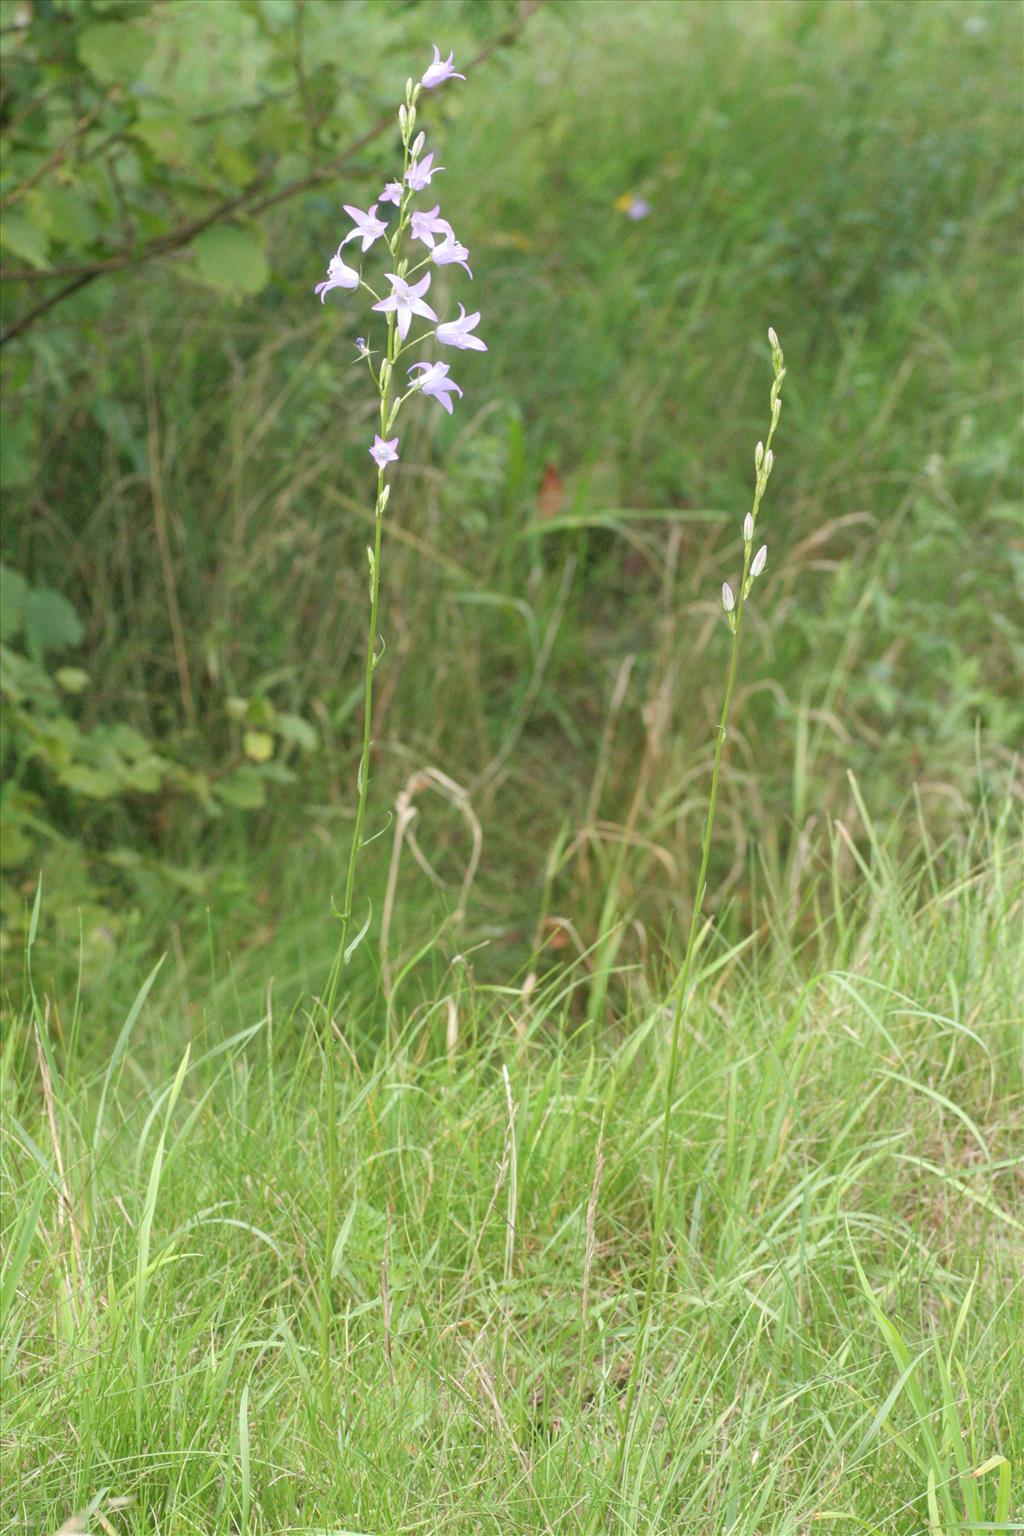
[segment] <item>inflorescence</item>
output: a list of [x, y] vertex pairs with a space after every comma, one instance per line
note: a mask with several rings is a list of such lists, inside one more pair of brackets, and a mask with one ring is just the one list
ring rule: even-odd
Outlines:
[[[332, 290], [364, 290], [373, 298], [372, 310], [388, 317], [387, 348], [378, 368], [374, 366], [373, 353], [362, 336], [356, 344], [359, 357], [366, 360], [382, 401], [381, 428], [368, 452], [380, 469], [398, 460], [399, 436], [389, 436], [403, 403], [415, 392], [434, 399], [451, 415], [453, 394], [462, 397], [464, 391], [450, 376], [450, 365], [442, 361], [417, 361], [407, 367], [408, 388], [392, 402], [391, 395], [395, 367], [402, 356], [433, 336], [440, 346], [461, 350], [487, 351], [486, 344], [474, 333], [481, 316], [459, 304], [459, 317], [441, 322], [427, 298], [433, 277], [429, 267], [461, 266], [472, 280], [468, 249], [458, 240], [450, 222], [441, 216], [440, 205], [412, 211], [414, 197], [428, 188], [445, 167], [434, 164], [434, 151], [424, 154], [425, 133], [414, 134], [418, 100], [423, 90], [430, 90], [451, 79], [466, 79], [455, 70], [452, 53], [444, 60], [434, 44], [434, 58], [418, 82], [407, 81], [405, 101], [398, 112], [404, 155], [402, 179], [388, 182], [369, 209], [342, 205], [353, 225], [328, 264], [327, 275], [313, 290], [323, 303]], [[386, 274], [391, 292], [380, 298], [356, 267], [347, 264], [341, 252], [357, 241], [362, 255], [383, 238], [395, 269]], [[402, 255], [403, 236], [423, 246], [422, 259]], [[417, 318], [431, 323], [419, 335], [409, 335]], [[389, 227], [386, 218], [389, 204], [398, 214]]]

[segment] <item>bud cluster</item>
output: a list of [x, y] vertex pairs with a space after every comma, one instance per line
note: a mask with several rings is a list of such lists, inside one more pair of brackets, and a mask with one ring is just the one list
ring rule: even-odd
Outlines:
[[765, 569], [768, 552], [766, 544], [762, 544], [753, 552], [753, 544], [760, 505], [774, 465], [774, 456], [771, 445], [781, 412], [781, 386], [785, 373], [783, 355], [775, 330], [769, 327], [768, 337], [772, 352], [773, 378], [770, 396], [771, 420], [767, 443], [758, 442], [754, 452], [755, 486], [753, 506], [743, 519], [742, 532], [744, 550], [739, 602], [727, 581], [722, 585], [722, 604], [730, 631], [736, 635], [744, 604], [756, 579]]

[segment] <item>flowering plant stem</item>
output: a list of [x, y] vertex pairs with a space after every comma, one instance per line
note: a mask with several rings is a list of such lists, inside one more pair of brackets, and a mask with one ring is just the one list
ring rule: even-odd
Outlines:
[[[651, 1241], [641, 1313], [639, 1338], [629, 1374], [625, 1405], [610, 1486], [617, 1492], [621, 1490], [635, 1428], [636, 1395], [645, 1369], [660, 1255], [666, 1222], [666, 1195], [670, 1157], [670, 1127], [678, 1077], [682, 1026], [689, 1000], [692, 975], [700, 936], [721, 769], [739, 663], [743, 610], [754, 580], [765, 566], [766, 550], [752, 557], [752, 541], [761, 502], [774, 461], [771, 446], [781, 411], [780, 389], [784, 374], [783, 355], [774, 331], [769, 331], [774, 374], [771, 392], [771, 420], [766, 445], [758, 444], [755, 456], [756, 482], [752, 509], [743, 526], [744, 550], [743, 573], [737, 602], [727, 585], [723, 590], [723, 601], [732, 638], [724, 695], [715, 745], [707, 811], [703, 831], [700, 863], [683, 963], [670, 996], [672, 1023], [656, 1174]], [[605, 1499], [599, 1499], [591, 1531], [603, 1515]]]
[[[326, 1152], [328, 1196], [325, 1229], [325, 1250], [320, 1292], [320, 1351], [325, 1415], [332, 1411], [331, 1332], [333, 1271], [338, 1184], [336, 1125], [336, 1065], [332, 1035], [334, 1010], [342, 973], [350, 955], [349, 941], [357, 868], [365, 817], [372, 735], [374, 676], [379, 663], [378, 642], [383, 516], [387, 501], [384, 463], [378, 463], [372, 552], [368, 551], [370, 571], [370, 600], [365, 652], [363, 695], [363, 730], [357, 781], [357, 807], [348, 858], [340, 920], [340, 934], [324, 1000], [326, 1116]], [[386, 363], [375, 373], [370, 363], [380, 402], [380, 437], [384, 439], [398, 409], [392, 414], [393, 369], [399, 351], [394, 312], [387, 315]], [[411, 195], [408, 191], [402, 197], [399, 220], [388, 243], [392, 259], [397, 263]], [[410, 126], [403, 129], [403, 186], [408, 167]]]
[[[429, 273], [413, 284], [407, 280], [424, 266], [459, 264], [468, 272], [467, 249], [456, 240], [451, 225], [439, 216], [439, 204], [428, 212], [412, 213], [411, 202], [445, 168], [434, 165], [434, 152], [420, 158], [426, 137], [422, 131], [413, 138], [420, 94], [453, 79], [465, 79], [455, 70], [452, 55], [443, 61], [435, 44], [433, 60], [417, 84], [407, 80], [405, 100], [398, 113], [403, 153], [402, 181], [388, 183], [368, 210], [343, 205], [354, 226], [329, 262], [327, 276], [314, 290], [322, 303], [334, 290], [364, 290], [374, 300], [373, 311], [386, 315], [386, 346], [378, 367], [374, 367], [374, 354], [362, 338], [357, 344], [360, 358], [365, 360], [379, 397], [379, 431], [369, 452], [377, 467], [373, 545], [368, 547], [370, 599], [364, 670], [362, 739], [357, 778], [356, 810], [340, 913], [340, 933], [323, 1000], [327, 1206], [324, 1260], [320, 1277], [319, 1318], [324, 1414], [332, 1414], [331, 1330], [339, 1173], [336, 1146], [336, 1079], [334, 1013], [344, 970], [369, 927], [370, 915], [353, 939], [351, 935], [357, 868], [363, 841], [372, 740], [374, 676], [383, 653], [379, 633], [383, 520], [391, 490], [385, 466], [398, 460], [399, 436], [388, 439], [405, 401], [416, 392], [435, 399], [451, 415], [453, 395], [463, 395], [444, 362], [417, 362], [409, 370], [409, 386], [395, 398], [395, 367], [404, 353], [432, 336], [441, 346], [487, 351], [486, 344], [473, 334], [480, 314], [466, 315], [462, 305], [458, 319], [442, 323], [424, 297], [432, 281]], [[383, 300], [356, 268], [347, 265], [341, 251], [353, 241], [359, 241], [364, 253], [383, 238], [389, 251], [391, 293]], [[403, 237], [408, 229], [429, 253], [410, 274], [408, 257], [403, 254]], [[408, 337], [414, 316], [432, 321], [435, 329]], [[393, 203], [398, 217], [390, 231], [378, 208]]]

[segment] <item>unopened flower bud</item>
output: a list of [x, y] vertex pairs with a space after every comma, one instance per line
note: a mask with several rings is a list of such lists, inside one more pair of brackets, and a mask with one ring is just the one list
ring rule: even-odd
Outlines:
[[745, 544], [749, 544], [752, 540], [754, 529], [754, 523], [752, 514], [748, 512], [744, 520], [743, 527], [743, 536]]
[[773, 450], [767, 449], [764, 456], [763, 466], [765, 477], [769, 476], [772, 470], [774, 459]]
[[382, 391], [386, 391], [390, 381], [392, 370], [391, 364], [387, 359], [383, 359], [380, 366], [380, 387]]
[[724, 582], [722, 586], [722, 599], [723, 607], [726, 613], [730, 613], [733, 611], [735, 604], [734, 594], [728, 582]]
[[406, 105], [400, 105], [398, 113], [398, 117], [401, 130], [404, 138], [407, 131], [408, 121], [408, 109]]
[[774, 328], [770, 327], [768, 329], [768, 339], [772, 349], [776, 351], [780, 349], [779, 341]]
[[755, 451], [755, 466], [756, 470], [760, 470], [764, 454], [764, 447], [762, 442], [758, 441]]
[[410, 153], [413, 159], [418, 158], [425, 144], [425, 132], [421, 130], [412, 145]]
[[767, 545], [763, 544], [758, 550], [754, 556], [750, 568], [750, 573], [752, 577], [756, 577], [760, 575], [765, 566], [767, 558]]
[[391, 492], [391, 486], [389, 482], [384, 487], [381, 492], [378, 502], [378, 507], [381, 512], [385, 510], [389, 500]]

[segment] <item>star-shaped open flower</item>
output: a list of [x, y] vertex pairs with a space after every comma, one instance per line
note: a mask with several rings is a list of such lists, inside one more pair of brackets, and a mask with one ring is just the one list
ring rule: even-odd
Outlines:
[[440, 266], [459, 263], [471, 278], [473, 274], [468, 264], [469, 249], [462, 245], [450, 231], [431, 251], [431, 261]]
[[421, 78], [420, 84], [427, 89], [433, 88], [451, 78], [465, 80], [465, 76], [455, 71], [453, 61], [453, 52], [449, 53], [447, 60], [441, 60], [439, 47], [435, 44], [433, 48], [434, 59]]
[[435, 398], [450, 416], [453, 410], [451, 398], [452, 391], [462, 397], [463, 391], [449, 376], [449, 365], [442, 362], [429, 363], [421, 362], [414, 365], [409, 369], [410, 377], [418, 372], [419, 377], [412, 380], [413, 388], [425, 395]]
[[375, 241], [386, 233], [387, 225], [376, 216], [377, 203], [374, 203], [366, 213], [351, 205], [344, 205], [344, 210], [353, 220], [356, 226], [342, 243], [344, 245], [355, 239], [362, 239], [362, 252], [367, 251]]
[[466, 349], [488, 351], [486, 344], [479, 338], [471, 334], [480, 320], [480, 311], [467, 315], [461, 302], [459, 306], [459, 319], [439, 325], [436, 330], [437, 339], [442, 345], [451, 346], [462, 350]]
[[414, 159], [406, 171], [405, 180], [410, 189], [414, 191], [422, 190], [431, 183], [433, 175], [438, 174], [445, 169], [441, 166], [433, 167], [434, 151], [424, 157], [422, 161]]
[[399, 457], [397, 449], [399, 440], [397, 436], [389, 440], [383, 439], [379, 434], [375, 434], [374, 443], [368, 451], [370, 455], [382, 470], [387, 463], [397, 461]]
[[399, 336], [404, 341], [408, 334], [413, 315], [418, 315], [436, 322], [438, 317], [423, 298], [430, 285], [431, 276], [428, 272], [418, 283], [411, 285], [395, 274], [387, 274], [392, 286], [392, 293], [385, 299], [372, 306], [373, 310], [387, 313], [393, 311], [396, 315]]
[[316, 285], [314, 291], [323, 304], [328, 292], [336, 288], [354, 290], [359, 286], [360, 278], [358, 271], [347, 266], [340, 257], [341, 246], [336, 253], [331, 259], [328, 266], [326, 280]]
[[413, 212], [411, 216], [411, 234], [413, 239], [420, 241], [433, 250], [435, 244], [435, 235], [440, 234], [442, 239], [455, 238], [449, 221], [439, 217], [439, 204], [432, 209], [422, 212]]
[[382, 203], [391, 203], [397, 206], [400, 204], [403, 192], [402, 186], [400, 182], [388, 182], [379, 196], [378, 201]]

